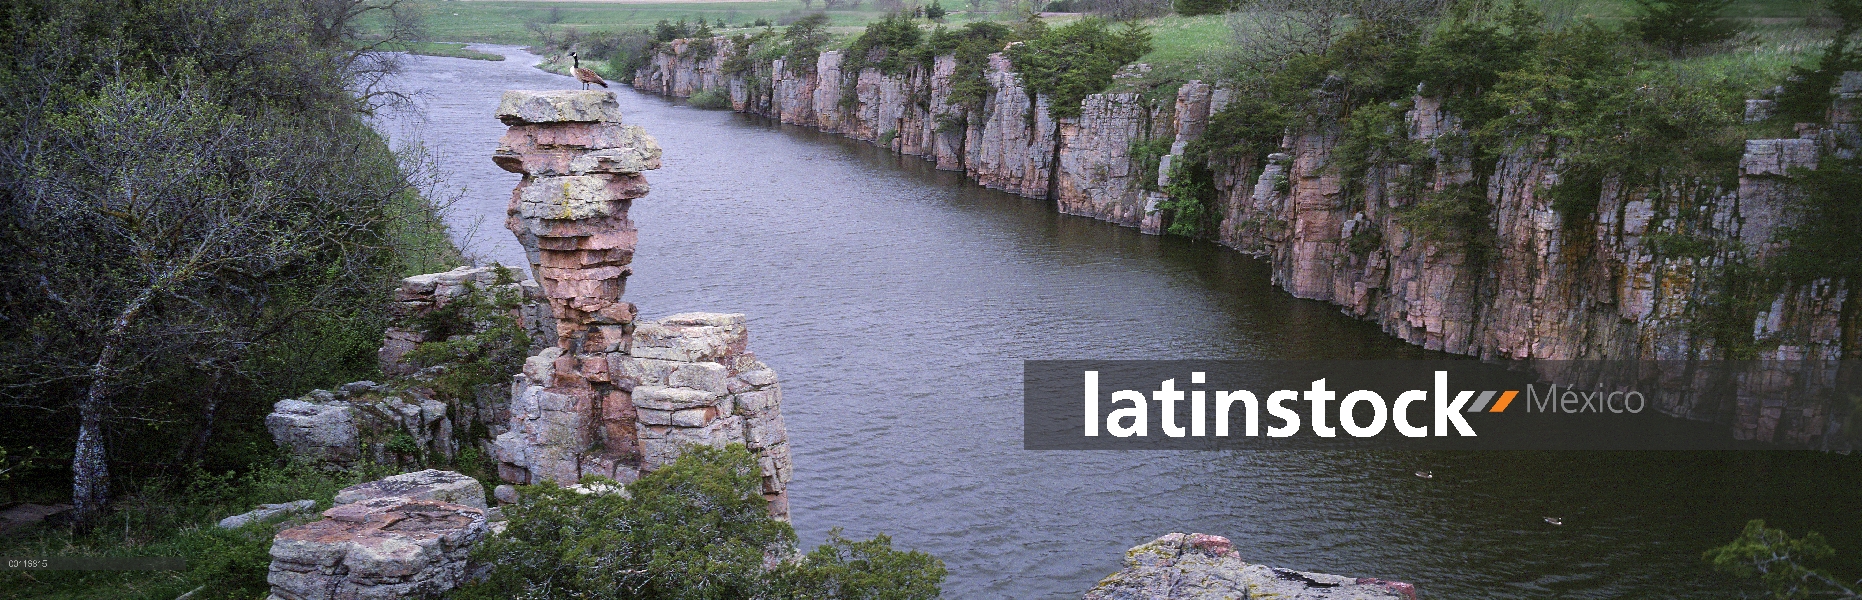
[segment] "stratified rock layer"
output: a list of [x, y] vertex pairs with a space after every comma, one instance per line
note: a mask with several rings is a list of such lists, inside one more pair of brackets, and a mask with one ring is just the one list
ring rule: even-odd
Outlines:
[[[1213, 182], [1211, 238], [1270, 263], [1273, 282], [1297, 297], [1328, 301], [1404, 340], [1429, 349], [1492, 359], [1551, 360], [1691, 360], [1736, 356], [1772, 361], [1833, 360], [1860, 335], [1852, 282], [1822, 280], [1798, 283], [1757, 301], [1743, 314], [1713, 316], [1725, 304], [1727, 264], [1765, 271], [1800, 205], [1792, 168], [1813, 168], [1823, 154], [1854, 152], [1862, 73], [1846, 73], [1836, 84], [1829, 128], [1800, 126], [1800, 139], [1747, 140], [1735, 187], [1680, 200], [1674, 192], [1603, 186], [1593, 222], [1568, 225], [1547, 193], [1559, 180], [1546, 140], [1527, 141], [1500, 159], [1486, 189], [1493, 245], [1470, 253], [1463, 240], [1433, 240], [1416, 233], [1399, 217], [1417, 202], [1471, 181], [1469, 164], [1445, 161], [1419, 193], [1395, 184], [1418, 165], [1374, 163], [1349, 195], [1334, 156], [1343, 124], [1321, 120], [1288, 131], [1279, 153], [1207, 163]], [[774, 61], [732, 76], [721, 69], [745, 49], [720, 36], [709, 41], [717, 51], [701, 62], [688, 39], [667, 44], [632, 80], [636, 89], [679, 97], [700, 89], [730, 89], [735, 109], [886, 145], [1012, 194], [1053, 200], [1058, 210], [1157, 233], [1169, 230], [1170, 177], [1212, 118], [1234, 98], [1231, 90], [1194, 80], [1179, 87], [1173, 103], [1117, 91], [1086, 96], [1078, 117], [1052, 119], [1048, 98], [1032, 96], [1002, 54], [992, 55], [983, 76], [993, 89], [976, 107], [949, 103], [954, 59], [948, 55], [893, 76], [871, 69], [849, 73], [839, 52], [823, 52], [812, 66]], [[1739, 438], [1841, 450], [1850, 445], [1828, 434], [1837, 418], [1828, 410], [1775, 396], [1771, 383], [1738, 390], [1736, 399], [1706, 401], [1692, 386], [1653, 401], [1658, 410], [1681, 417], [1727, 420]], [[1460, 136], [1461, 123], [1434, 98], [1414, 97], [1406, 104], [1407, 140], [1427, 147], [1443, 136]], [[1725, 319], [1710, 326], [1752, 332], [1741, 348], [1700, 334], [1706, 319]], [[1165, 141], [1170, 149], [1152, 172], [1132, 148]], [[1660, 241], [1680, 239], [1713, 249], [1702, 256], [1671, 252]], [[1147, 67], [1133, 64], [1114, 81], [1115, 88]], [[1756, 119], [1769, 109], [1763, 100], [1749, 110]]]
[[270, 553], [272, 561], [268, 576], [273, 600], [362, 600], [435, 597], [464, 583], [469, 548], [485, 535], [487, 522], [485, 509], [440, 501], [387, 496], [338, 505], [322, 513], [324, 519], [282, 531], [274, 538]]
[[652, 137], [637, 127], [622, 125], [610, 92], [507, 92], [498, 117], [511, 126], [492, 158], [502, 168], [525, 175], [512, 197], [507, 224], [525, 247], [556, 325], [554, 345], [529, 358], [512, 385], [509, 430], [495, 439], [502, 479], [530, 485], [547, 481], [569, 486], [590, 475], [629, 482], [672, 461], [686, 445], [747, 443], [762, 465], [772, 515], [787, 518], [785, 487], [790, 477], [789, 454], [779, 409], [779, 390], [775, 374], [747, 351], [748, 335], [742, 315], [688, 313], [637, 324], [637, 308], [621, 300], [638, 236], [627, 216], [631, 202], [649, 192], [642, 172], [660, 167], [660, 150]]
[[1172, 533], [1128, 550], [1122, 570], [1107, 577], [1084, 595], [1084, 600], [1235, 600], [1258, 599], [1295, 600], [1415, 600], [1415, 590], [1410, 584], [1369, 578], [1354, 578], [1276, 568], [1242, 562], [1227, 538], [1203, 534]]

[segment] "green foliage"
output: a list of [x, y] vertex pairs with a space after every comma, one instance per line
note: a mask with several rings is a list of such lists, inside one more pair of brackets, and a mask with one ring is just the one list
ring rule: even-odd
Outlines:
[[1086, 96], [1103, 91], [1119, 69], [1149, 52], [1151, 45], [1149, 33], [1139, 24], [1131, 22], [1117, 32], [1112, 31], [1104, 19], [1089, 17], [1029, 38], [1026, 42], [1008, 48], [1008, 57], [1032, 96], [1040, 96], [1048, 99], [1050, 114], [1056, 118], [1077, 117]]
[[1862, 159], [1830, 156], [1823, 159], [1815, 170], [1798, 174], [1800, 184], [1805, 193], [1801, 216], [1780, 236], [1789, 244], [1779, 262], [1780, 272], [1800, 284], [1823, 278], [1841, 278], [1853, 283], [1862, 282], [1862, 227]]
[[1383, 237], [1381, 229], [1372, 224], [1367, 223], [1361, 228], [1353, 232], [1351, 236], [1345, 240], [1346, 249], [1353, 254], [1360, 256], [1366, 256], [1382, 247]]
[[1257, 95], [1245, 95], [1235, 98], [1221, 110], [1210, 116], [1204, 135], [1195, 140], [1186, 151], [1186, 156], [1227, 159], [1246, 158], [1259, 162], [1279, 148], [1290, 122], [1285, 105]]
[[1856, 30], [1862, 26], [1862, 0], [1824, 0], [1823, 7], [1838, 20], [1838, 25], [1829, 42], [1813, 68], [1793, 67], [1791, 76], [1785, 80], [1783, 93], [1778, 97], [1774, 118], [1788, 123], [1824, 121], [1830, 103], [1829, 92], [1842, 72], [1862, 69], [1862, 56], [1858, 55], [1854, 46]]
[[788, 49], [784, 55], [785, 67], [790, 71], [797, 74], [806, 74], [815, 72], [820, 52], [831, 39], [827, 30], [829, 18], [825, 13], [817, 12], [797, 20], [784, 31], [783, 38], [788, 45]]
[[1675, 55], [1680, 55], [1690, 49], [1724, 43], [1737, 37], [1744, 29], [1740, 23], [1724, 16], [1725, 10], [1734, 0], [1636, 0], [1640, 12], [1627, 24], [1626, 29], [1644, 41]]
[[1427, 199], [1405, 208], [1398, 216], [1398, 222], [1425, 240], [1442, 246], [1464, 248], [1472, 255], [1485, 253], [1494, 244], [1494, 235], [1490, 216], [1492, 209], [1484, 187], [1476, 183], [1451, 185]]
[[1792, 538], [1784, 530], [1767, 528], [1763, 520], [1754, 519], [1748, 522], [1739, 538], [1725, 545], [1706, 551], [1702, 557], [1716, 569], [1743, 578], [1758, 577], [1773, 598], [1787, 600], [1816, 597], [1862, 598], [1862, 585], [1839, 581], [1826, 571], [1809, 567], [1808, 563], [1833, 556], [1836, 552], [1819, 533], [1809, 532], [1802, 538]]
[[1173, 8], [1176, 13], [1183, 16], [1189, 16], [1222, 14], [1234, 10], [1236, 3], [1232, 0], [1174, 0]]
[[767, 570], [765, 559], [788, 555], [796, 537], [789, 525], [769, 518], [761, 489], [761, 474], [752, 455], [741, 444], [722, 448], [692, 446], [677, 461], [626, 486], [627, 494], [580, 494], [548, 485], [524, 487], [520, 504], [504, 507], [510, 522], [505, 534], [489, 538], [473, 551], [476, 559], [495, 565], [487, 580], [458, 590], [460, 598], [626, 598], [649, 599], [819, 598], [934, 598], [944, 573], [940, 562], [919, 552], [895, 552], [884, 537], [863, 543], [837, 539], [798, 562]]
[[924, 34], [906, 14], [894, 13], [881, 20], [868, 24], [862, 35], [855, 39], [844, 54], [846, 61], [843, 66], [844, 71], [850, 78], [857, 79], [857, 74], [863, 69], [874, 68], [887, 75], [900, 75], [914, 63], [915, 50]]
[[1213, 172], [1204, 161], [1185, 160], [1181, 162], [1174, 162], [1170, 182], [1164, 191], [1169, 195], [1169, 199], [1158, 204], [1158, 210], [1165, 212], [1168, 217], [1167, 233], [1189, 237], [1208, 237], [1219, 223], [1221, 216], [1215, 208], [1216, 192]]
[[730, 108], [732, 104], [731, 98], [728, 92], [722, 88], [710, 88], [697, 91], [687, 99], [687, 104], [692, 107], [708, 109], [719, 109]]
[[1653, 255], [1670, 258], [1704, 258], [1709, 256], [1718, 248], [1718, 244], [1711, 238], [1699, 234], [1658, 231], [1645, 234], [1643, 241], [1645, 246]]
[[830, 531], [828, 542], [796, 561], [784, 563], [777, 568], [772, 598], [794, 600], [835, 598], [869, 600], [929, 600], [939, 597], [941, 583], [947, 574], [942, 561], [919, 551], [902, 552], [892, 549], [890, 537], [881, 534], [870, 540], [856, 541], [842, 537], [840, 528]]
[[942, 22], [948, 12], [945, 8], [941, 6], [940, 0], [934, 0], [931, 4], [924, 9], [924, 14], [927, 19], [936, 22]]
[[1015, 38], [1015, 31], [1007, 26], [991, 22], [973, 22], [956, 31], [939, 26], [929, 37], [920, 52], [920, 61], [929, 69], [937, 56], [952, 55], [957, 63], [950, 80], [949, 102], [977, 111], [995, 90], [987, 79], [988, 57]]
[[1139, 169], [1139, 186], [1148, 191], [1158, 191], [1159, 170], [1162, 157], [1169, 155], [1172, 139], [1160, 137], [1132, 141], [1129, 151], [1129, 161]]
[[616, 35], [613, 40], [613, 49], [608, 57], [610, 71], [618, 78], [630, 78], [634, 73], [650, 64], [653, 53], [658, 49], [658, 42], [652, 32], [645, 30], [635, 30]]
[[410, 363], [422, 368], [444, 365], [444, 371], [432, 379], [431, 386], [436, 395], [452, 404], [476, 399], [478, 389], [484, 386], [507, 384], [511, 373], [521, 370], [531, 341], [514, 314], [523, 301], [508, 285], [517, 275], [500, 266], [497, 284], [492, 291], [481, 290], [467, 281], [467, 293], [440, 307], [435, 308], [415, 318], [413, 324], [424, 331], [427, 339], [436, 340], [420, 344], [405, 357]]
[[0, 597], [123, 598], [172, 598], [199, 587], [203, 589], [193, 598], [244, 599], [263, 597], [268, 591], [269, 548], [276, 529], [295, 523], [290, 519], [251, 524], [236, 530], [220, 529], [214, 524], [224, 517], [253, 510], [261, 504], [311, 499], [328, 508], [336, 491], [374, 475], [366, 473], [328, 473], [303, 464], [261, 467], [241, 473], [192, 470], [177, 478], [147, 478], [122, 496], [118, 512], [93, 529], [79, 532], [66, 527], [39, 525], [13, 531], [0, 540], [0, 552], [8, 556], [117, 557], [129, 556], [186, 556], [186, 571], [61, 571], [32, 573], [33, 578], [0, 577]]
[[[399, 278], [457, 258], [434, 206], [423, 194], [422, 156], [393, 152], [363, 118], [390, 95], [373, 85], [384, 72], [360, 51], [405, 46], [407, 39], [356, 39], [352, 19], [392, 10], [383, 2], [362, 2], [339, 14], [313, 13], [313, 3], [278, 0], [24, 1], [9, 3], [0, 29], [0, 222], [0, 251], [12, 258], [0, 267], [0, 336], [15, 342], [0, 350], [0, 401], [44, 410], [22, 410], [0, 435], [0, 446], [73, 447], [88, 382], [73, 378], [113, 350], [98, 388], [109, 394], [83, 409], [105, 423], [103, 458], [113, 477], [89, 479], [105, 490], [137, 489], [139, 479], [174, 474], [195, 461], [220, 469], [246, 469], [269, 456], [262, 419], [274, 400], [379, 374], [372, 358], [388, 313], [382, 294]], [[28, 486], [38, 495], [73, 489], [37, 479]]]

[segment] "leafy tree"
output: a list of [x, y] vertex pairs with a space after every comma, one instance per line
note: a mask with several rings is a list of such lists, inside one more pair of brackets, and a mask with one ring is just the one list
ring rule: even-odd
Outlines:
[[1032, 95], [1040, 95], [1048, 98], [1051, 115], [1057, 118], [1079, 116], [1084, 97], [1105, 90], [1117, 71], [1150, 51], [1151, 43], [1149, 30], [1132, 22], [1118, 32], [1113, 32], [1103, 18], [1089, 17], [1048, 32], [1008, 49], [1008, 56]]
[[[428, 256], [428, 251], [399, 245], [411, 231], [433, 231], [430, 208], [382, 141], [358, 118], [383, 98], [373, 87], [393, 66], [363, 53], [369, 46], [350, 40], [353, 19], [390, 5], [366, 1], [161, 0], [144, 2], [15, 2], [0, 30], [0, 138], [0, 251], [11, 258], [0, 269], [0, 336], [13, 341], [0, 354], [0, 398], [47, 420], [4, 432], [71, 446], [73, 503], [83, 518], [96, 517], [111, 497], [111, 447], [137, 455], [201, 456], [225, 398], [242, 397], [238, 410], [254, 410], [279, 396], [277, 383], [331, 385], [325, 378], [368, 374], [385, 311], [373, 297], [408, 265], [397, 256]], [[198, 422], [188, 435], [162, 435], [159, 429], [129, 423]], [[285, 367], [302, 347], [328, 354]]]
[[632, 599], [867, 598], [907, 599], [935, 598], [945, 573], [940, 561], [922, 553], [893, 551], [886, 537], [853, 543], [838, 536], [800, 560], [774, 565], [767, 561], [791, 555], [795, 537], [790, 525], [769, 518], [755, 459], [741, 444], [722, 449], [695, 445], [672, 464], [625, 486], [626, 493], [581, 494], [546, 484], [524, 488], [521, 503], [505, 507], [509, 528], [473, 549], [475, 558], [495, 566], [486, 581], [459, 590], [463, 598], [628, 598]]
[[1794, 67], [1791, 77], [1786, 79], [1783, 92], [1778, 99], [1774, 117], [1789, 122], [1823, 122], [1830, 103], [1829, 91], [1842, 72], [1862, 68], [1862, 59], [1854, 48], [1855, 34], [1862, 25], [1862, 0], [1826, 0], [1822, 7], [1839, 21], [1830, 42], [1813, 68]]
[[1784, 530], [1767, 528], [1764, 521], [1756, 519], [1748, 522], [1740, 537], [1725, 545], [1705, 552], [1703, 557], [1717, 569], [1744, 578], [1758, 577], [1775, 599], [1784, 600], [1817, 597], [1844, 598], [1862, 598], [1862, 582], [1846, 583], [1838, 580], [1826, 571], [1809, 567], [1805, 563], [1831, 557], [1835, 551], [1819, 533], [1811, 532], [1802, 538], [1793, 539]]
[[892, 549], [890, 538], [882, 534], [865, 541], [854, 541], [842, 537], [840, 528], [830, 531], [828, 542], [798, 560], [781, 564], [774, 574], [773, 598], [807, 600], [836, 598], [868, 600], [909, 600], [937, 598], [947, 571], [940, 560], [919, 552], [900, 552]]
[[898, 13], [893, 13], [881, 20], [869, 23], [862, 35], [851, 44], [845, 54], [849, 59], [848, 64], [844, 67], [848, 73], [855, 73], [864, 68], [873, 67], [888, 75], [899, 75], [911, 66], [915, 50], [924, 34], [910, 18]]
[[826, 29], [830, 19], [825, 13], [817, 12], [804, 17], [791, 24], [784, 32], [783, 39], [790, 46], [784, 56], [785, 66], [789, 71], [800, 74], [814, 73], [821, 50], [831, 39]]
[[1743, 26], [1721, 14], [1734, 0], [1637, 0], [1639, 11], [1627, 27], [1644, 41], [1678, 56], [1691, 49], [1725, 42], [1733, 39], [1743, 31]]

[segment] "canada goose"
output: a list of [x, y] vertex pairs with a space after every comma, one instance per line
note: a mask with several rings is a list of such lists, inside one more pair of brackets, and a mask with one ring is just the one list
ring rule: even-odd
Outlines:
[[594, 84], [599, 85], [604, 88], [608, 87], [605, 81], [597, 74], [591, 70], [579, 67], [579, 58], [575, 52], [571, 52], [570, 55], [573, 62], [572, 73], [575, 78], [584, 85], [584, 90], [589, 89], [587, 84]]
[[1432, 479], [1432, 472], [1428, 471], [1417, 471], [1413, 473], [1417, 477], [1424, 479]]
[[1555, 517], [1544, 517], [1544, 521], [1549, 524], [1557, 526], [1559, 525], [1563, 525], [1562, 519]]

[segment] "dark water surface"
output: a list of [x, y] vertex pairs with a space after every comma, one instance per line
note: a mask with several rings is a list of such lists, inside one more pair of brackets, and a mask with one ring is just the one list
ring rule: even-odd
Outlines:
[[[626, 295], [649, 317], [694, 310], [747, 313], [754, 351], [783, 375], [785, 414], [794, 450], [793, 521], [805, 544], [819, 544], [834, 525], [856, 538], [888, 532], [898, 546], [932, 552], [950, 567], [946, 598], [1073, 598], [1118, 567], [1124, 549], [1173, 530], [1228, 535], [1245, 560], [1298, 569], [1411, 581], [1428, 598], [1731, 598], [1733, 582], [1703, 564], [1701, 551], [1732, 539], [1750, 517], [1796, 532], [1821, 530], [1846, 558], [1830, 564], [1839, 575], [1862, 576], [1862, 467], [1855, 458], [1791, 452], [1711, 453], [1032, 452], [1021, 450], [1020, 360], [1029, 359], [1430, 358], [1325, 304], [1295, 299], [1269, 285], [1265, 264], [1216, 247], [1056, 214], [1046, 203], [991, 191], [870, 145], [730, 112], [693, 109], [616, 86], [626, 121], [646, 127], [665, 147], [664, 169], [649, 174], [653, 193], [632, 206], [641, 237]], [[512, 58], [500, 63], [416, 56], [396, 85], [429, 91], [422, 115], [399, 115], [384, 125], [398, 143], [424, 141], [467, 194], [453, 221], [462, 228], [482, 216], [474, 248], [488, 259], [522, 265], [522, 251], [501, 224], [516, 176], [497, 169], [488, 158], [504, 128], [492, 115], [501, 90], [570, 88], [572, 80], [532, 69], [537, 58], [514, 48], [492, 47]]]

